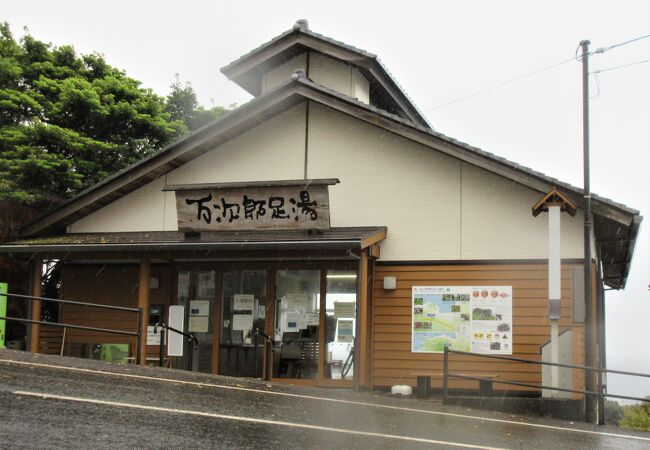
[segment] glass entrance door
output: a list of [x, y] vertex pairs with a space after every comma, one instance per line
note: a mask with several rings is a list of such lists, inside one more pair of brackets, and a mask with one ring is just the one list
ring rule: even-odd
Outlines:
[[191, 370], [197, 370], [203, 372], [210, 372], [213, 346], [213, 323], [215, 296], [215, 271], [211, 270], [178, 271], [178, 305], [183, 306], [185, 311], [184, 324], [184, 330], [194, 336], [198, 342], [197, 349], [191, 348], [190, 340], [184, 339], [184, 347], [183, 356], [178, 358], [176, 367]]
[[275, 310], [275, 335], [274, 339], [277, 345], [274, 352], [273, 377], [278, 378], [301, 379], [316, 379], [319, 367], [320, 349], [320, 296], [321, 272], [317, 270], [278, 270], [276, 276], [275, 295], [276, 299]]
[[262, 374], [264, 343], [261, 337], [257, 339], [254, 331], [256, 327], [264, 331], [266, 311], [266, 284], [267, 276], [265, 270], [222, 271], [221, 329], [219, 355], [219, 375], [260, 377]]

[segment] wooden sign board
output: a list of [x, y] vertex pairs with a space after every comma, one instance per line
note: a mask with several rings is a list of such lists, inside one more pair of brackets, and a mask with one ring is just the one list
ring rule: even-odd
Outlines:
[[197, 189], [176, 189], [176, 200], [179, 230], [208, 231], [231, 230], [283, 230], [306, 229], [328, 229], [330, 226], [328, 188], [328, 184], [303, 184], [283, 186], [275, 185], [262, 186], [258, 185], [230, 187], [226, 185]]

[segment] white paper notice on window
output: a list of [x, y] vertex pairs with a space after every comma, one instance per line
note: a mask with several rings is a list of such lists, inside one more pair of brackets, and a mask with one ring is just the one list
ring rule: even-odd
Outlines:
[[209, 316], [190, 316], [188, 322], [188, 330], [191, 332], [208, 332], [209, 328]]
[[345, 343], [349, 343], [354, 341], [354, 324], [353, 320], [347, 320], [338, 320], [337, 342]]
[[334, 301], [334, 314], [336, 318], [354, 318], [356, 311], [356, 302], [352, 302]]
[[250, 294], [234, 294], [233, 310], [240, 311], [252, 311], [254, 304], [254, 295]]
[[147, 345], [160, 345], [161, 339], [161, 334], [162, 328], [160, 327], [159, 326], [156, 333], [154, 333], [154, 327], [153, 325], [149, 325], [148, 327], [147, 325]]
[[318, 326], [319, 324], [319, 313], [308, 313], [310, 314], [306, 314], [306, 325], [309, 326]]
[[309, 294], [289, 294], [285, 297], [286, 299], [287, 311], [301, 311], [306, 312], [310, 310], [309, 306], [310, 306], [309, 298]]
[[247, 331], [252, 329], [253, 325], [253, 319], [252, 315], [248, 314], [234, 314], [232, 321], [232, 330], [240, 330]]
[[307, 328], [307, 323], [306, 318], [304, 314], [300, 312], [286, 312], [286, 324], [285, 331], [292, 332], [298, 331]]
[[190, 316], [209, 316], [209, 308], [210, 302], [203, 300], [191, 300], [190, 303]]

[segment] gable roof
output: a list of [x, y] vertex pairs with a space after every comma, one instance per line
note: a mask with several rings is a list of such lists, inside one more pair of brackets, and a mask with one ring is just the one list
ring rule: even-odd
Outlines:
[[370, 83], [371, 97], [375, 94], [380, 97], [386, 104], [386, 109], [427, 128], [431, 128], [427, 120], [402, 88], [375, 54], [366, 51], [315, 32], [309, 29], [306, 21], [300, 19], [292, 28], [240, 57], [236, 60], [221, 68], [222, 73], [253, 95], [257, 96], [261, 94], [261, 83], [262, 75], [270, 69], [306, 50], [314, 50], [345, 62], [358, 68]]
[[[580, 207], [583, 201], [581, 189], [459, 141], [395, 115], [376, 108], [314, 83], [304, 78], [294, 77], [278, 88], [258, 97], [224, 116], [167, 146], [158, 152], [90, 187], [19, 230], [22, 237], [61, 232], [64, 227], [114, 201], [238, 135], [277, 114], [301, 102], [314, 101], [411, 140], [511, 180], [544, 194], [554, 187], [558, 188]], [[592, 194], [592, 209], [601, 259], [604, 263], [604, 282], [615, 289], [624, 287], [629, 268], [641, 219], [638, 211], [609, 199]]]

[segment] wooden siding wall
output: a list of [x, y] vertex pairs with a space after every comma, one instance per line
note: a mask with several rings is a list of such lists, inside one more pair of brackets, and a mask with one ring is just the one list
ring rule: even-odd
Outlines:
[[[137, 307], [139, 269], [137, 265], [107, 265], [65, 266], [63, 270], [62, 298], [73, 300], [117, 306]], [[73, 305], [61, 305], [60, 322], [80, 325], [132, 331], [137, 331], [137, 313], [116, 311]], [[127, 336], [89, 331], [68, 329], [66, 335], [66, 344], [74, 348], [77, 343], [127, 343], [132, 344], [130, 352], [134, 353], [135, 339]], [[170, 302], [171, 294], [170, 271], [169, 267], [152, 265], [152, 276], [160, 279], [159, 288], [150, 290], [150, 304], [163, 304], [165, 313]], [[158, 354], [159, 346], [147, 346], [147, 354], [152, 357]], [[142, 331], [146, 339], [146, 330]]]
[[[537, 361], [541, 360], [540, 346], [550, 339], [550, 324], [547, 318], [548, 292], [547, 266], [542, 264], [492, 264], [484, 265], [424, 266], [420, 265], [404, 266], [377, 265], [375, 269], [372, 326], [373, 331], [372, 352], [372, 386], [383, 387], [399, 384], [416, 385], [415, 371], [443, 372], [443, 355], [431, 353], [411, 353], [411, 295], [413, 286], [427, 286], [496, 285], [513, 286], [513, 356]], [[454, 355], [450, 357], [450, 371], [478, 376], [482, 374], [499, 374], [499, 379], [526, 382], [541, 383], [541, 366], [529, 364]], [[560, 332], [568, 328], [574, 329], [574, 364], [583, 364], [584, 359], [583, 324], [573, 322], [572, 307], [572, 269], [580, 266], [564, 264], [562, 268], [562, 318], [560, 322]], [[477, 389], [478, 381], [454, 379], [450, 381], [450, 388]], [[384, 276], [397, 276], [397, 289], [391, 291], [382, 289]], [[584, 378], [578, 370], [574, 370], [574, 388], [581, 388]], [[522, 387], [494, 384], [494, 390], [532, 390]], [[441, 378], [432, 378], [432, 386], [439, 389], [442, 385]]]

